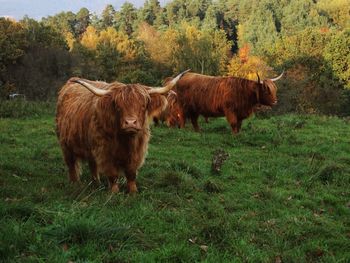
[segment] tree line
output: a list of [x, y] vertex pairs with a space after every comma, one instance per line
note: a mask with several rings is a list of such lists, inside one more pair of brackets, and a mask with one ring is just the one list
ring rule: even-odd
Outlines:
[[286, 76], [279, 84], [279, 106], [275, 111], [282, 112], [296, 111], [314, 113], [350, 115], [350, 8], [346, 0], [292, 0], [253, 1], [243, 0], [195, 0], [191, 1], [175, 0], [168, 2], [163, 8], [157, 0], [147, 0], [142, 7], [137, 8], [126, 1], [118, 11], [111, 5], [107, 5], [101, 14], [91, 13], [87, 8], [81, 8], [78, 13], [64, 12], [43, 18], [39, 22], [26, 16], [20, 22], [0, 17], [0, 98], [5, 98], [10, 94], [16, 92], [25, 94], [29, 100], [51, 100], [55, 98], [58, 90], [70, 76], [78, 76], [89, 79], [96, 79], [110, 82], [116, 80], [127, 83], [138, 82], [150, 85], [159, 85], [164, 78], [185, 69], [190, 68], [195, 72], [211, 75], [229, 75], [257, 80], [257, 72], [261, 78], [271, 77], [285, 69]]

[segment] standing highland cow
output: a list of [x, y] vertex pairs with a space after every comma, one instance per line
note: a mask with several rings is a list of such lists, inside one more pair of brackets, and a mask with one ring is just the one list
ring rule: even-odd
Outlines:
[[242, 120], [250, 116], [256, 106], [261, 105], [272, 106], [277, 103], [277, 95], [276, 97], [277, 88], [274, 82], [282, 77], [283, 73], [278, 78], [254, 81], [235, 77], [219, 77], [209, 76], [193, 73], [187, 73], [176, 85], [177, 101], [181, 109], [180, 118], [180, 127], [184, 127], [186, 118], [190, 118], [195, 131], [199, 131], [198, 118], [200, 114], [206, 117], [220, 117], [225, 116], [231, 127], [234, 134], [240, 131]]
[[154, 113], [163, 110], [166, 106], [166, 99], [161, 95], [172, 89], [185, 72], [180, 74], [164, 87], [160, 88], [152, 88], [137, 84], [130, 84], [97, 82], [76, 78], [72, 78], [64, 85], [59, 93], [56, 116], [57, 134], [69, 172], [71, 182], [79, 181], [79, 160], [87, 160], [94, 180], [99, 181], [99, 174], [104, 174], [108, 177], [112, 192], [119, 192], [117, 180], [122, 173], [127, 177], [127, 188], [129, 193], [138, 192], [135, 181], [138, 170], [143, 164], [150, 136], [149, 125], [149, 119], [153, 117]]

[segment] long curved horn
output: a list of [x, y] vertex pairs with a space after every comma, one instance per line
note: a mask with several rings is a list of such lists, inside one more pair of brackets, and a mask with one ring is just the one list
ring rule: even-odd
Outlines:
[[109, 91], [108, 90], [104, 90], [100, 89], [89, 83], [81, 79], [77, 78], [73, 78], [68, 81], [72, 82], [77, 83], [83, 86], [93, 93], [94, 94], [98, 96], [103, 96], [109, 93]]
[[257, 71], [256, 74], [258, 79], [257, 82], [261, 84], [263, 84], [263, 83], [260, 79], [260, 77]]
[[275, 81], [279, 80], [283, 75], [284, 73], [284, 69], [283, 71], [278, 77], [271, 79], [270, 80], [274, 82]]
[[186, 73], [190, 71], [190, 69], [187, 70], [183, 72], [178, 75], [172, 80], [164, 87], [157, 88], [153, 88], [149, 90], [148, 91], [149, 94], [155, 94], [153, 93], [163, 94], [171, 90], [176, 84], [179, 79]]

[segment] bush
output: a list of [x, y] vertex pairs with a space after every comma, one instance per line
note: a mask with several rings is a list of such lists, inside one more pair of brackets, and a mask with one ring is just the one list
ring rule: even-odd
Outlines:
[[146, 85], [151, 85], [157, 82], [157, 80], [153, 78], [153, 77], [150, 73], [142, 71], [142, 70], [137, 69], [133, 71], [131, 71], [121, 76], [118, 80], [119, 81], [125, 83], [140, 83]]

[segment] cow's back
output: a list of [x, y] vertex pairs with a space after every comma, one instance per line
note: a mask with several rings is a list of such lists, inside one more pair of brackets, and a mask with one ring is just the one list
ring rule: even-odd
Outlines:
[[[90, 142], [89, 141], [89, 132], [91, 132], [92, 119], [94, 118], [94, 110], [96, 103], [96, 96], [85, 88], [79, 84], [70, 82], [68, 81], [62, 88], [59, 93], [56, 111], [56, 129], [59, 140], [62, 147], [69, 147], [78, 155], [84, 156], [88, 155]], [[94, 82], [94, 84], [101, 88], [108, 88], [105, 82]]]
[[227, 77], [219, 77], [209, 76], [193, 73], [188, 73], [177, 83], [176, 90], [178, 96], [179, 104], [183, 107], [185, 111], [190, 112], [195, 112], [199, 114], [203, 114], [205, 116], [223, 116], [223, 108], [226, 99], [231, 97], [232, 89], [227, 86]]

